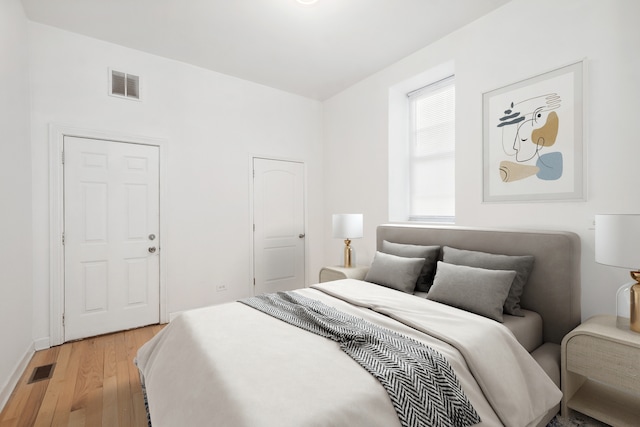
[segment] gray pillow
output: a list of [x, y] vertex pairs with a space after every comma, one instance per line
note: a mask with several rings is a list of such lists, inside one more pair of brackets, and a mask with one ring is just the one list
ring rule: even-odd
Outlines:
[[365, 281], [374, 283], [409, 293], [413, 293], [416, 283], [419, 274], [425, 261], [425, 258], [406, 258], [384, 253], [377, 251], [375, 255], [372, 263], [364, 279]]
[[534, 257], [530, 255], [516, 256], [493, 254], [482, 252], [457, 249], [445, 246], [443, 249], [443, 261], [447, 263], [494, 270], [511, 270], [517, 273], [513, 281], [503, 308], [504, 313], [522, 317], [524, 316], [520, 306], [520, 298], [524, 290], [524, 288], [533, 267]]
[[436, 265], [440, 252], [440, 246], [425, 246], [394, 243], [383, 240], [381, 251], [385, 253], [408, 258], [424, 258], [425, 261], [417, 280], [415, 291], [427, 292], [433, 283], [433, 278], [435, 273]]
[[503, 305], [507, 297], [512, 281], [516, 275], [516, 271], [493, 270], [450, 264], [438, 261], [434, 282], [427, 296], [428, 299], [449, 305], [487, 317], [503, 323]]

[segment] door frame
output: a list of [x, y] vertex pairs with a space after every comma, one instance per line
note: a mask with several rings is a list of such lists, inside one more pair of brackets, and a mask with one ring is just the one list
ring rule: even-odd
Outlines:
[[248, 159], [249, 191], [249, 223], [248, 227], [250, 231], [249, 235], [250, 245], [249, 263], [251, 278], [250, 291], [250, 295], [255, 295], [255, 285], [253, 282], [255, 279], [255, 243], [253, 227], [255, 223], [254, 212], [254, 160], [257, 159], [292, 162], [303, 164], [303, 203], [304, 225], [306, 237], [304, 240], [304, 249], [305, 253], [304, 260], [304, 266], [305, 270], [304, 279], [304, 287], [309, 286], [309, 240], [308, 227], [307, 194], [308, 190], [307, 185], [307, 165], [304, 160], [278, 157], [266, 155], [250, 154]]
[[[168, 247], [165, 216], [166, 196], [166, 153], [168, 141], [163, 139], [123, 134], [116, 132], [88, 129], [56, 124], [49, 124], [49, 251], [50, 303], [50, 328], [49, 346], [64, 344], [64, 326], [63, 321], [65, 292], [64, 287], [64, 246], [62, 242], [62, 237], [64, 229], [64, 172], [62, 155], [65, 135], [88, 139], [94, 139], [117, 142], [156, 146], [159, 150], [159, 201], [159, 232], [162, 247]], [[160, 249], [159, 296], [160, 301], [159, 312], [159, 323], [168, 323], [166, 278], [166, 258]]]

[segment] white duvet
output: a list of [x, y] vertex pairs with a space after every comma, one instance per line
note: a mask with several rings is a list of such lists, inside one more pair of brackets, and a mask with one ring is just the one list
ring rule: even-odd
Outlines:
[[[145, 383], [153, 427], [184, 426], [282, 427], [325, 426], [373, 426], [392, 427], [400, 425], [386, 391], [371, 375], [338, 348], [336, 343], [285, 323], [240, 303], [231, 303], [184, 312], [139, 350], [136, 361]], [[494, 321], [431, 301], [362, 281], [346, 279], [317, 285], [296, 292], [423, 342], [443, 354], [454, 369], [463, 389], [483, 421], [477, 426], [536, 426], [561, 399], [561, 392], [507, 329]]]

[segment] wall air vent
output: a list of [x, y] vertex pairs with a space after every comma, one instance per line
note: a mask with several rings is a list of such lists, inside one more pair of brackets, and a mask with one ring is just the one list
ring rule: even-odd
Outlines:
[[140, 100], [140, 77], [138, 76], [110, 69], [109, 72], [109, 95], [135, 100]]

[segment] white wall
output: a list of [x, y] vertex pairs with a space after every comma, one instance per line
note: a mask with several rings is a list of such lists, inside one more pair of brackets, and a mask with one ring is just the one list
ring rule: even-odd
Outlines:
[[0, 202], [1, 206], [0, 239], [0, 409], [11, 392], [24, 365], [33, 350], [32, 339], [33, 314], [31, 260], [31, 162], [29, 116], [28, 57], [25, 47], [27, 43], [27, 22], [20, 0], [5, 0], [0, 3], [0, 96], [0, 128], [2, 132], [0, 139]]
[[[30, 22], [30, 46], [32, 105], [34, 241], [37, 242], [34, 261], [35, 303], [35, 339], [45, 339], [49, 336], [48, 163], [48, 126], [52, 123], [168, 140], [166, 235], [162, 236], [163, 255], [167, 262], [168, 312], [174, 313], [187, 309], [231, 300], [246, 296], [252, 291], [249, 175], [250, 156], [259, 155], [305, 161], [307, 177], [307, 284], [314, 281], [322, 263], [322, 103], [192, 66]], [[108, 67], [142, 76], [142, 102], [122, 100], [107, 95]], [[227, 284], [228, 291], [216, 292], [216, 284]]]
[[[640, 2], [633, 0], [544, 0], [535, 2], [514, 0], [503, 7], [432, 44], [355, 85], [325, 102], [325, 205], [324, 226], [330, 230], [330, 214], [340, 212], [362, 212], [365, 219], [365, 238], [352, 242], [361, 263], [369, 263], [375, 251], [375, 225], [388, 221], [388, 175], [389, 89], [417, 75], [452, 61], [455, 69], [457, 90], [456, 161], [456, 216], [458, 225], [569, 230], [578, 233], [582, 240], [582, 314], [584, 319], [596, 313], [615, 313], [615, 289], [629, 280], [627, 270], [599, 265], [594, 262], [594, 242], [593, 221], [595, 213], [640, 213], [640, 199], [634, 195], [638, 181], [635, 170], [640, 151], [636, 117], [640, 111], [640, 32], [637, 28], [637, 19], [640, 15]], [[587, 58], [586, 117], [588, 165], [585, 178], [588, 193], [586, 202], [524, 203], [482, 204], [482, 93], [582, 59]], [[342, 244], [325, 232], [325, 261], [334, 262]]]

